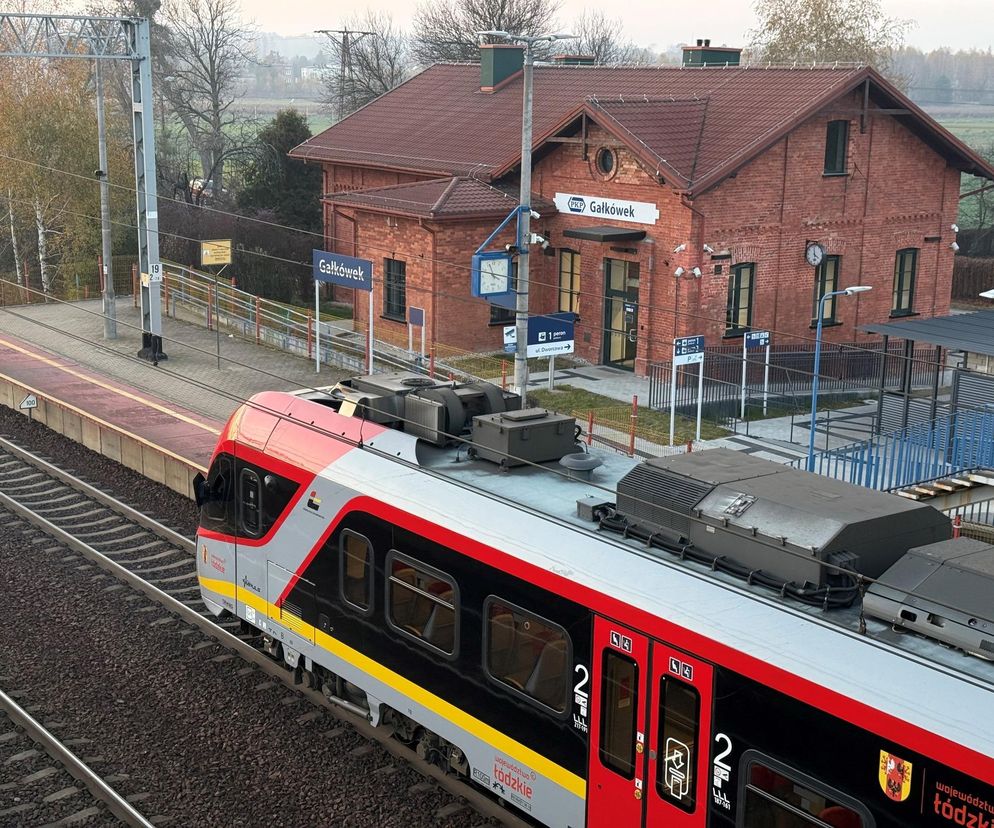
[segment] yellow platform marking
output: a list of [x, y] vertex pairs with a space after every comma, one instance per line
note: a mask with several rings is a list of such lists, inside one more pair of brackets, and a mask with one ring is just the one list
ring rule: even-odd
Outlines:
[[[442, 698], [430, 692], [340, 641], [309, 625], [305, 625], [317, 645], [351, 664], [367, 674], [488, 744], [498, 751], [531, 768], [544, 778], [549, 779], [581, 799], [586, 796], [586, 784], [584, 779], [469, 714]], [[279, 617], [279, 608], [252, 592], [227, 581], [202, 577], [198, 574], [198, 579], [203, 589], [244, 603], [271, 619]]]
[[[117, 395], [134, 401], [215, 435], [220, 435], [220, 430], [179, 412], [134, 393], [127, 391], [61, 364], [54, 360], [21, 347], [1, 338], [0, 345], [5, 345], [11, 349]], [[14, 382], [20, 382], [9, 377], [4, 377]], [[37, 392], [45, 396], [49, 396], [42, 392]]]

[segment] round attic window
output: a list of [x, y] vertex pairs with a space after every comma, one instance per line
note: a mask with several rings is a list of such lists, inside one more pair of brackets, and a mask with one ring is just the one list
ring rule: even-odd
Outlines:
[[613, 150], [606, 148], [602, 148], [597, 152], [596, 159], [596, 167], [599, 174], [607, 176], [614, 172], [616, 164], [616, 158]]

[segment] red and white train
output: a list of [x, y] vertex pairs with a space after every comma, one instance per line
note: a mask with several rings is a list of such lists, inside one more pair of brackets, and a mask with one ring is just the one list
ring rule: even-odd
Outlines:
[[[862, 593], [917, 545], [949, 546], [949, 520], [930, 508], [722, 449], [643, 463], [606, 453], [590, 480], [555, 463], [518, 463], [517, 457], [542, 458], [541, 444], [562, 443], [563, 419], [530, 412], [507, 416], [518, 400], [489, 385], [462, 386], [393, 375], [360, 379], [326, 393], [262, 393], [237, 410], [221, 435], [201, 494], [198, 569], [203, 598], [212, 611], [235, 615], [260, 634], [264, 648], [336, 702], [358, 712], [544, 826], [905, 828], [909, 826], [989, 826], [994, 824], [994, 664], [906, 630], [921, 624], [948, 628], [939, 611], [918, 619], [914, 599], [887, 592], [879, 602], [897, 604], [896, 626], [863, 613]], [[974, 632], [994, 638], [994, 601], [971, 620]], [[497, 465], [494, 444], [515, 447]]]

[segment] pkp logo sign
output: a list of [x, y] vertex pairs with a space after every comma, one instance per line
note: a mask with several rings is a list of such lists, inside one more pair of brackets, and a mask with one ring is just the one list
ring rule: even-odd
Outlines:
[[568, 201], [568, 206], [571, 211], [575, 213], [583, 213], [586, 205], [584, 199], [578, 196], [571, 196]]

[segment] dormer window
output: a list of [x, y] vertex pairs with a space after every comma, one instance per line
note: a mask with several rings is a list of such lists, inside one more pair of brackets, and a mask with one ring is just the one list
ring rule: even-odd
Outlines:
[[847, 171], [847, 159], [849, 124], [849, 120], [833, 120], [828, 123], [827, 128], [824, 171], [824, 175], [845, 175]]

